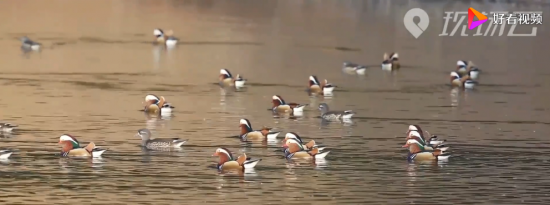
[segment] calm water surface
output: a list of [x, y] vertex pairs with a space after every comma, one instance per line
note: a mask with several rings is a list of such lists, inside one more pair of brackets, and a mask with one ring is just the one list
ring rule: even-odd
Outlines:
[[[547, 54], [549, 30], [539, 26], [538, 37], [440, 37], [443, 11], [465, 10], [469, 5], [479, 10], [525, 10], [550, 12], [547, 6], [517, 4], [484, 4], [457, 1], [453, 3], [406, 1], [310, 1], [306, 0], [286, 1], [111, 1], [103, 0], [60, 1], [0, 0], [1, 120], [20, 125], [20, 132], [0, 139], [1, 147], [15, 150], [10, 160], [0, 162], [0, 201], [4, 204], [220, 204], [506, 204], [547, 203], [550, 199], [548, 155], [550, 74]], [[287, 162], [279, 151], [280, 142], [243, 144], [231, 136], [238, 134], [238, 121], [247, 117], [256, 129], [266, 125], [284, 132], [295, 131], [308, 141], [313, 139], [332, 150], [324, 163]], [[410, 164], [405, 161], [404, 133], [409, 124], [418, 124], [432, 133], [448, 139], [453, 155], [447, 163], [431, 164]], [[219, 146], [227, 147], [235, 153], [263, 159], [252, 174], [221, 176], [213, 167], [217, 160], [211, 156]], [[93, 142], [108, 150], [101, 159], [59, 159], [58, 137], [64, 133], [75, 135], [82, 142]], [[450, 89], [447, 77], [458, 59], [472, 60], [484, 70], [477, 90], [465, 92]], [[142, 151], [134, 134], [144, 127], [152, 129], [156, 137], [180, 137], [190, 139], [181, 151], [166, 152]], [[379, 65], [384, 52], [399, 52], [404, 69], [392, 75], [374, 67], [362, 77], [343, 74], [339, 68], [344, 60], [369, 65]], [[165, 96], [177, 109], [172, 117], [163, 119], [148, 118], [139, 112], [143, 98], [148, 93]], [[304, 116], [296, 119], [274, 118], [268, 110], [273, 94], [282, 95], [287, 101], [311, 104]], [[407, 10], [414, 7], [425, 8], [432, 18], [430, 28], [418, 39], [414, 39], [403, 27], [402, 18]], [[322, 126], [315, 107], [324, 101], [334, 109], [354, 109], [358, 114], [353, 124], [335, 123]], [[332, 98], [310, 98], [304, 91], [308, 78], [312, 73], [339, 86]], [[223, 91], [216, 84], [220, 68], [226, 68], [250, 80], [244, 92]], [[151, 45], [152, 31], [156, 27], [172, 29], [182, 41], [175, 50], [167, 50]], [[21, 53], [17, 37], [27, 35], [45, 46], [41, 53]]]

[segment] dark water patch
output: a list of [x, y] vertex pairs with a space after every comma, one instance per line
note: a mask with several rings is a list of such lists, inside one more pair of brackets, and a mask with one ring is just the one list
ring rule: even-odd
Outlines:
[[156, 85], [171, 87], [192, 87], [196, 85], [177, 84], [171, 84], [157, 83]]
[[297, 47], [310, 48], [326, 50], [340, 51], [349, 52], [359, 52], [362, 50], [359, 48], [354, 48], [338, 46], [328, 46], [314, 45], [296, 44], [295, 46]]
[[140, 89], [140, 91], [149, 92], [183, 92], [183, 90], [173, 89], [161, 87], [149, 87], [151, 88]]
[[123, 88], [119, 86], [112, 83], [100, 82], [94, 82], [76, 81], [63, 81], [65, 82], [77, 85], [77, 86], [81, 86], [89, 88], [93, 88], [105, 90], [123, 90]]
[[449, 105], [445, 105], [437, 106], [433, 105], [429, 105], [424, 107], [431, 108], [453, 108], [458, 106]]

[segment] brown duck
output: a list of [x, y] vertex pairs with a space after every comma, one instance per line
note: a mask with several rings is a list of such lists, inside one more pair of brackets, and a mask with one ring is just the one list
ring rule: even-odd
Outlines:
[[240, 124], [239, 126], [241, 130], [240, 137], [241, 141], [262, 140], [274, 140], [278, 136], [280, 132], [272, 132], [270, 128], [265, 126], [260, 130], [253, 130], [250, 121], [244, 118], [240, 120]]
[[281, 113], [294, 113], [292, 114], [302, 113], [304, 108], [308, 105], [307, 104], [289, 103], [286, 102], [282, 97], [278, 95], [274, 95], [273, 97], [272, 95], [272, 109], [274, 112]]
[[70, 135], [66, 134], [64, 134], [60, 136], [59, 144], [61, 144], [62, 148], [61, 156], [66, 157], [97, 157], [101, 156], [102, 153], [106, 151], [106, 150], [98, 148], [97, 148], [93, 142], [91, 142], [85, 147], [81, 148], [79, 143], [78, 140]]
[[216, 167], [220, 171], [238, 171], [242, 172], [246, 169], [251, 169], [255, 167], [261, 160], [262, 159], [252, 160], [248, 160], [246, 154], [244, 154], [235, 159], [232, 154], [228, 149], [224, 148], [218, 148], [214, 154], [211, 156], [217, 156], [219, 157], [219, 161]]
[[427, 151], [424, 148], [416, 139], [410, 139], [401, 147], [408, 148], [409, 148], [409, 153], [407, 159], [410, 161], [434, 160], [443, 160], [447, 159], [451, 156], [449, 155], [443, 155], [444, 151], [441, 150]]

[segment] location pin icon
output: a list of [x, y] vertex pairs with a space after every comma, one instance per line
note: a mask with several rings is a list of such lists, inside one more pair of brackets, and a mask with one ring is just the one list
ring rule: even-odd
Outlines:
[[[429, 17], [427, 13], [422, 9], [418, 8], [415, 8], [411, 9], [405, 14], [404, 19], [404, 24], [406, 29], [416, 38], [418, 38], [427, 28], [429, 24]], [[414, 20], [415, 17], [419, 17], [420, 20], [418, 24], [415, 23]]]

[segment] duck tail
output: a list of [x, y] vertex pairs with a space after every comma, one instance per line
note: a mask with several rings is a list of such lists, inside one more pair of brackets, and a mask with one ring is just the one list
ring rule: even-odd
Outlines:
[[180, 139], [176, 139], [173, 141], [174, 147], [178, 148], [182, 146], [182, 145], [188, 141], [188, 139], [182, 140]]
[[444, 151], [439, 149], [438, 149], [434, 151], [433, 153], [434, 157], [435, 155], [436, 157], [444, 154]]
[[0, 150], [0, 159], [7, 159], [11, 156], [13, 152], [6, 150]]
[[85, 147], [83, 148], [90, 153], [92, 153], [93, 149], [94, 151], [95, 145], [93, 142], [91, 142]]
[[318, 148], [314, 147], [316, 148], [310, 149], [312, 150], [308, 152], [311, 156], [315, 156], [315, 155], [319, 154], [319, 152]]

